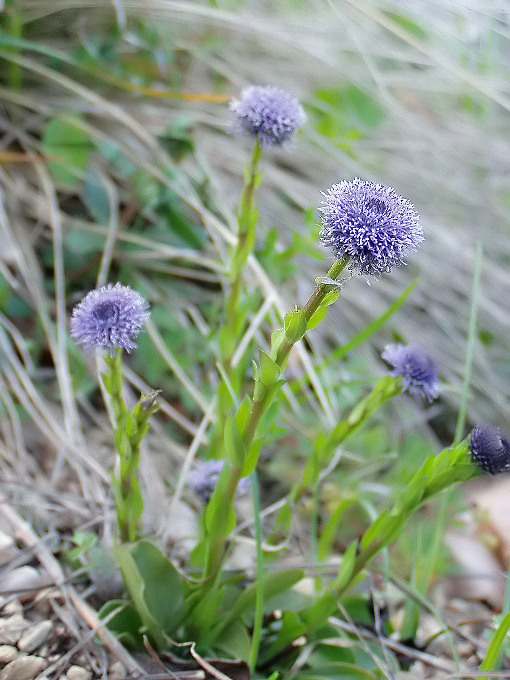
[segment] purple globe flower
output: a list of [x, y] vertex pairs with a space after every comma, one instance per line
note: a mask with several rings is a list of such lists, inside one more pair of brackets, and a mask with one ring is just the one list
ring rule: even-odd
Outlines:
[[490, 425], [481, 425], [476, 427], [471, 431], [470, 445], [470, 449], [473, 460], [485, 471], [493, 475], [510, 470], [510, 443], [507, 437], [504, 436], [500, 428]]
[[304, 122], [306, 117], [303, 109], [296, 98], [284, 90], [273, 86], [251, 86], [243, 90], [239, 100], [233, 99], [229, 105], [235, 114], [238, 126], [242, 131], [256, 137], [261, 144], [279, 146], [290, 139], [295, 132]]
[[436, 368], [432, 359], [419, 348], [411, 345], [395, 344], [386, 347], [382, 353], [382, 358], [393, 367], [391, 374], [397, 376], [402, 376], [402, 389], [410, 394], [416, 394], [431, 402], [439, 395], [439, 382]]
[[107, 349], [112, 355], [117, 347], [124, 349], [128, 352], [136, 346], [135, 339], [149, 317], [148, 304], [140, 294], [128, 287], [118, 283], [114, 285], [109, 284], [88, 293], [78, 305], [74, 308], [71, 320], [71, 334], [75, 341], [88, 349]]
[[[188, 482], [197, 495], [201, 497], [204, 501], [208, 500], [215, 488], [224, 465], [224, 461], [213, 459], [200, 461], [195, 468], [190, 474], [188, 478]], [[249, 489], [249, 477], [245, 477], [240, 480], [237, 491], [240, 495], [244, 493]]]
[[402, 264], [407, 253], [416, 250], [417, 245], [423, 240], [422, 228], [419, 224], [419, 217], [412, 204], [389, 187], [356, 178], [351, 181], [343, 181], [334, 185], [324, 194], [325, 200], [319, 209], [322, 214], [321, 242], [332, 249], [337, 258], [349, 258], [351, 268], [360, 274], [377, 275], [391, 270], [393, 266]]

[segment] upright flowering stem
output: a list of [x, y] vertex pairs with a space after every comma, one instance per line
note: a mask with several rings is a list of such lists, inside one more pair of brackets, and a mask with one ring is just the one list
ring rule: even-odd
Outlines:
[[221, 345], [223, 366], [229, 375], [231, 363], [236, 343], [243, 330], [245, 314], [240, 314], [239, 306], [243, 271], [247, 260], [254, 247], [256, 232], [257, 213], [254, 194], [259, 180], [259, 163], [262, 151], [262, 146], [256, 138], [251, 159], [245, 171], [245, 181], [242, 193], [238, 221], [238, 240], [231, 258], [230, 267], [231, 287], [226, 301], [225, 316], [225, 326], [223, 330], [223, 341]]
[[119, 457], [118, 474], [112, 470], [112, 484], [116, 507], [120, 539], [122, 543], [136, 540], [138, 523], [143, 511], [143, 500], [137, 476], [141, 443], [148, 429], [149, 418], [158, 408], [154, 394], [148, 396], [142, 395], [137, 404], [131, 409], [127, 407], [122, 395], [122, 353], [136, 347], [135, 339], [148, 319], [148, 305], [141, 295], [128, 287], [117, 282], [89, 292], [74, 309], [71, 321], [71, 333], [76, 342], [88, 349], [100, 350], [105, 353], [104, 358], [108, 370], [103, 376], [104, 386], [109, 395], [115, 421], [115, 444]]
[[456, 483], [466, 481], [480, 474], [480, 470], [468, 456], [470, 448], [467, 439], [454, 447], [446, 449], [436, 455], [429, 456], [407, 483], [400, 493], [389, 511], [383, 511], [366, 530], [359, 539], [352, 542], [345, 552], [337, 575], [324, 594], [307, 610], [301, 615], [306, 627], [306, 633], [310, 634], [324, 626], [329, 618], [336, 610], [338, 601], [350, 587], [358, 581], [365, 567], [382, 549], [390, 544], [400, 532], [404, 524], [421, 505], [445, 489]]
[[243, 468], [248, 458], [252, 458], [250, 466], [254, 467], [258, 457], [257, 451], [252, 452], [260, 419], [270, 404], [280, 385], [280, 376], [284, 369], [293, 346], [305, 334], [307, 324], [324, 302], [327, 295], [336, 288], [335, 282], [347, 264], [349, 259], [345, 258], [334, 262], [324, 281], [319, 284], [303, 308], [292, 313], [301, 315], [300, 331], [285, 334], [285, 327], [273, 334], [273, 359], [267, 355], [261, 356], [261, 363], [256, 380], [253, 398], [245, 426], [239, 434], [240, 438], [239, 446], [244, 452], [244, 458], [231, 466], [226, 481], [217, 486], [209, 505], [211, 512], [208, 523], [211, 530], [206, 540], [206, 564], [204, 574], [204, 589], [208, 590], [214, 584], [222, 563], [226, 545], [226, 540], [230, 531], [225, 521], [227, 509], [233, 511], [233, 504], [239, 481], [248, 471]]
[[122, 543], [135, 541], [137, 535], [139, 520], [143, 512], [143, 500], [137, 476], [140, 456], [140, 446], [147, 431], [149, 418], [159, 408], [155, 402], [155, 396], [142, 396], [140, 400], [132, 409], [128, 409], [122, 396], [121, 390], [122, 380], [122, 349], [118, 348], [115, 356], [107, 355], [105, 359], [108, 371], [103, 377], [104, 383], [111, 399], [111, 404], [116, 421], [114, 433], [115, 444], [119, 457], [118, 473], [113, 469], [112, 474], [112, 485], [115, 501], [120, 540]]
[[[245, 376], [241, 370], [237, 371], [232, 371], [232, 359], [237, 344], [245, 329], [246, 312], [241, 303], [241, 294], [243, 273], [248, 258], [253, 249], [256, 235], [257, 212], [255, 204], [255, 190], [259, 180], [259, 163], [262, 150], [262, 146], [256, 137], [251, 159], [245, 170], [245, 179], [241, 199], [238, 217], [238, 241], [231, 255], [230, 264], [230, 289], [226, 300], [224, 324], [220, 331], [219, 342], [223, 372], [226, 379], [235, 392], [239, 391]], [[219, 392], [216, 409], [216, 426], [211, 441], [209, 455], [214, 458], [221, 457], [224, 425], [227, 412], [230, 405], [230, 398], [223, 398]], [[219, 389], [224, 390], [223, 383]]]

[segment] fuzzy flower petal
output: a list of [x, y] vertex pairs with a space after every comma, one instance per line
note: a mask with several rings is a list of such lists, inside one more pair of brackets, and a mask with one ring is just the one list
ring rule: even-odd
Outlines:
[[422, 228], [419, 224], [419, 217], [412, 204], [389, 187], [356, 178], [351, 181], [343, 181], [334, 185], [324, 194], [325, 200], [319, 209], [322, 214], [321, 242], [332, 249], [337, 258], [349, 257], [351, 268], [360, 274], [377, 275], [391, 270], [393, 266], [401, 264], [408, 253], [416, 250], [417, 245], [423, 240]]
[[88, 349], [107, 349], [112, 355], [117, 347], [129, 351], [137, 346], [134, 340], [148, 319], [148, 304], [140, 294], [128, 287], [118, 283], [114, 285], [109, 284], [88, 293], [78, 305], [74, 308], [71, 320], [71, 335], [77, 343]]
[[279, 146], [290, 139], [296, 131], [304, 122], [306, 117], [303, 109], [296, 98], [284, 90], [273, 86], [251, 86], [243, 90], [239, 100], [233, 99], [230, 104], [230, 108], [235, 114], [238, 126], [243, 132], [257, 137], [261, 144]]
[[485, 471], [493, 475], [510, 470], [510, 443], [507, 437], [503, 435], [501, 429], [491, 425], [481, 425], [474, 428], [471, 433], [470, 444], [470, 449], [473, 460]]
[[[216, 486], [218, 479], [225, 463], [221, 460], [211, 459], [210, 460], [200, 461], [195, 468], [189, 475], [188, 482], [197, 495], [201, 497], [205, 502], [209, 499]], [[238, 493], [243, 494], [248, 490], [249, 484], [249, 477], [241, 478], [238, 488]]]
[[416, 394], [431, 402], [439, 395], [439, 383], [437, 371], [434, 363], [431, 358], [418, 347], [410, 345], [394, 344], [386, 347], [382, 353], [382, 358], [393, 367], [391, 375], [402, 376], [402, 389], [410, 394]]

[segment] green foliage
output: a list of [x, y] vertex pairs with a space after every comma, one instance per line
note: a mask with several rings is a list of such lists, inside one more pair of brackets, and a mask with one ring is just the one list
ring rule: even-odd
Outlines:
[[306, 326], [307, 330], [313, 330], [324, 318], [327, 312], [328, 307], [335, 302], [338, 298], [340, 292], [333, 290], [328, 293], [324, 298], [321, 304], [318, 308], [308, 320]]
[[[495, 671], [500, 670], [504, 653], [507, 651], [510, 638], [509, 632], [510, 630], [510, 611], [503, 615], [495, 629], [484, 657], [480, 666], [480, 670]], [[483, 680], [488, 680], [488, 676], [483, 676]]]
[[104, 604], [97, 614], [101, 620], [107, 619], [107, 628], [112, 631], [122, 643], [131, 648], [143, 649], [143, 632], [144, 628], [141, 620], [135, 607], [121, 600], [111, 600]]
[[405, 290], [382, 314], [351, 338], [348, 342], [333, 350], [328, 360], [328, 364], [341, 359], [354, 349], [365, 342], [386, 323], [389, 319], [403, 304], [414, 289], [418, 282], [416, 278]]
[[317, 246], [318, 227], [315, 209], [309, 209], [303, 213], [305, 224], [303, 229], [292, 231], [290, 235], [290, 243], [284, 246], [279, 244], [280, 233], [276, 227], [272, 227], [267, 230], [260, 242], [256, 244], [255, 251], [256, 256], [273, 280], [279, 282], [287, 280], [296, 273], [296, 258], [301, 255], [319, 260], [323, 257]]
[[142, 628], [159, 647], [163, 647], [165, 643], [165, 633], [171, 634], [175, 621], [175, 617], [183, 601], [183, 587], [181, 577], [168, 559], [149, 540], [141, 540], [133, 544], [125, 544], [117, 547], [117, 554], [124, 581], [131, 600], [142, 624]]
[[364, 137], [384, 122], [385, 112], [375, 99], [351, 82], [335, 87], [318, 89], [315, 93], [315, 99], [309, 106], [313, 124], [318, 133], [331, 140], [341, 148], [349, 153], [353, 154], [351, 142], [358, 140]]
[[44, 128], [42, 141], [44, 152], [50, 158], [48, 166], [57, 181], [69, 185], [75, 185], [88, 166], [89, 155], [92, 148], [89, 138], [81, 126], [84, 121], [79, 116], [62, 120], [55, 118], [49, 120]]
[[63, 551], [63, 555], [73, 570], [81, 569], [82, 564], [81, 560], [89, 555], [91, 549], [97, 545], [98, 541], [97, 535], [91, 531], [75, 531], [71, 538], [71, 542], [74, 547], [69, 547]]

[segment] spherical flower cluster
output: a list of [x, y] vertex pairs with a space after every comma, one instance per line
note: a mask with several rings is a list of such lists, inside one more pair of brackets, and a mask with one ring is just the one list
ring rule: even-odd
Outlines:
[[507, 437], [503, 435], [501, 429], [491, 425], [483, 425], [475, 427], [472, 431], [470, 441], [470, 449], [473, 460], [485, 471], [493, 475], [510, 470], [510, 443]]
[[391, 375], [402, 376], [402, 389], [410, 394], [416, 394], [431, 402], [439, 395], [439, 383], [437, 371], [432, 359], [419, 348], [411, 345], [393, 344], [386, 347], [380, 356], [393, 367]]
[[[224, 464], [222, 460], [211, 459], [204, 461], [200, 461], [194, 470], [189, 475], [188, 480], [190, 485], [197, 495], [201, 497], [204, 501], [208, 500], [215, 488]], [[237, 491], [242, 494], [247, 491], [249, 484], [249, 477], [241, 478]]]
[[279, 146], [290, 139], [296, 131], [305, 121], [305, 114], [303, 109], [296, 98], [284, 90], [273, 86], [251, 86], [243, 90], [239, 100], [233, 99], [230, 104], [236, 118], [238, 128], [245, 133], [255, 136], [261, 144]]
[[88, 349], [105, 349], [114, 355], [116, 347], [129, 351], [137, 346], [134, 340], [148, 319], [148, 304], [140, 294], [128, 287], [118, 283], [114, 285], [109, 284], [88, 293], [78, 305], [74, 308], [71, 320], [71, 334], [75, 341]]
[[332, 249], [337, 258], [349, 258], [351, 268], [360, 274], [377, 275], [391, 270], [393, 266], [402, 264], [405, 256], [416, 248], [423, 238], [419, 217], [412, 204], [389, 187], [356, 178], [351, 181], [343, 181], [334, 185], [324, 194], [325, 200], [319, 209], [322, 214], [321, 242]]

